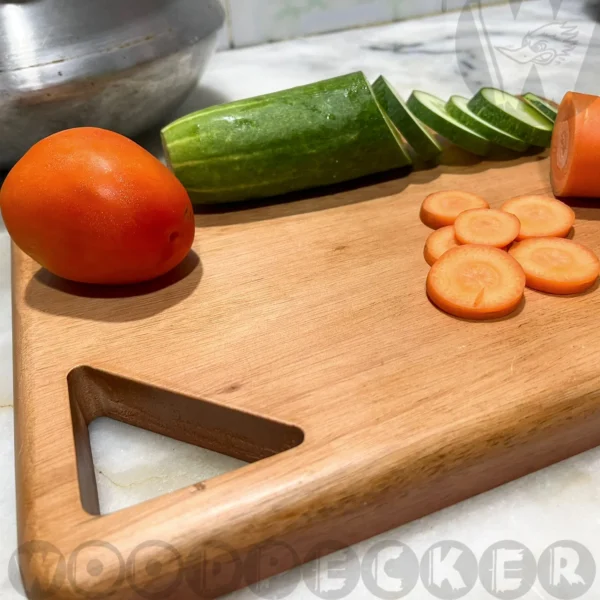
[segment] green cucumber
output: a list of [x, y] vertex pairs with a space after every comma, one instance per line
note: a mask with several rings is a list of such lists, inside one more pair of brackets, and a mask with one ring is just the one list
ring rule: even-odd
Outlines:
[[161, 132], [166, 158], [173, 171], [186, 188], [193, 202], [199, 204], [225, 203], [275, 196], [294, 191], [336, 183], [408, 165], [411, 160], [402, 144], [400, 136], [377, 103], [371, 87], [362, 72], [352, 74], [262, 96], [209, 108], [184, 117], [166, 126]]
[[412, 113], [429, 127], [455, 144], [468, 151], [484, 157], [489, 151], [491, 147], [490, 141], [476, 132], [461, 123], [448, 114], [445, 107], [445, 103], [440, 98], [422, 91], [414, 91], [410, 97], [407, 104]]
[[493, 125], [483, 120], [471, 111], [468, 107], [468, 99], [458, 95], [451, 97], [446, 105], [447, 112], [459, 122], [493, 142], [499, 145], [518, 152], [523, 152], [530, 146], [526, 142], [493, 126]]
[[469, 109], [482, 119], [500, 129], [534, 146], [549, 147], [551, 142], [553, 124], [537, 110], [515, 96], [506, 92], [493, 88], [483, 88], [468, 103]]
[[540, 112], [546, 117], [554, 123], [556, 120], [558, 113], [558, 108], [546, 100], [532, 93], [526, 93], [523, 97], [524, 100]]
[[423, 159], [432, 160], [442, 152], [442, 148], [437, 141], [411, 113], [403, 100], [396, 92], [384, 76], [380, 76], [374, 83], [372, 87], [378, 102], [405, 139]]

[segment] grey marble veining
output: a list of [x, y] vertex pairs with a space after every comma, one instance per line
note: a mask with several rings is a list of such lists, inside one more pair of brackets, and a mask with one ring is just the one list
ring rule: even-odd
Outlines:
[[[468, 95], [481, 85], [498, 85], [517, 93], [531, 89], [558, 101], [568, 89], [600, 92], [593, 70], [599, 64], [600, 43], [596, 24], [586, 14], [582, 1], [533, 0], [522, 5], [516, 15], [508, 4], [469, 13], [460, 11], [431, 18], [261, 46], [217, 54], [199, 88], [179, 110], [181, 114], [216, 103], [253, 96], [361, 69], [372, 79], [383, 72], [405, 97], [414, 89], [424, 89], [445, 98], [452, 94]], [[492, 542], [516, 538], [529, 546], [536, 558], [549, 543], [569, 538], [583, 543], [600, 558], [600, 450], [594, 450], [385, 534], [377, 539], [403, 541], [420, 556], [434, 543], [448, 538], [464, 542], [479, 556]], [[102, 508], [105, 513], [240, 466], [236, 461], [103, 419], [92, 426], [91, 436]], [[20, 598], [7, 577], [8, 561], [16, 546], [15, 522], [10, 293], [8, 235], [0, 226], [0, 540], [0, 599], [13, 600]], [[286, 596], [262, 596], [306, 600], [315, 598], [302, 581]], [[356, 600], [373, 597], [361, 582], [348, 597]], [[524, 599], [550, 598], [537, 583]], [[478, 600], [489, 597], [479, 584], [464, 598]], [[258, 595], [249, 589], [229, 596], [236, 600], [254, 600]], [[376, 540], [368, 540], [353, 548], [361, 558]], [[280, 591], [296, 577], [292, 572], [273, 584]], [[567, 24], [568, 35], [577, 34], [568, 44], [554, 25]], [[407, 598], [429, 598], [420, 584]], [[584, 598], [599, 597], [600, 579]]]

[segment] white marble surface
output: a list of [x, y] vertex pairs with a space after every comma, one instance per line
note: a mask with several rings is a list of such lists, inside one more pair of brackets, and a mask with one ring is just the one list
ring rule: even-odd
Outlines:
[[[595, 81], [588, 75], [576, 82], [588, 48], [600, 53], [600, 43], [593, 40], [594, 23], [584, 14], [582, 2], [564, 0], [556, 16], [549, 0], [534, 0], [522, 5], [516, 16], [508, 5], [487, 8], [473, 18], [459, 13], [216, 54], [203, 83], [181, 109], [181, 113], [219, 102], [246, 97], [360, 69], [372, 78], [384, 72], [404, 96], [417, 87], [445, 96], [455, 93], [469, 94], [474, 87], [499, 80], [510, 90], [521, 93], [532, 64], [519, 64], [493, 48], [497, 46], [517, 48], [527, 33], [556, 20], [576, 26], [578, 43], [556, 63], [537, 65], [538, 83], [546, 94], [558, 100], [568, 88], [594, 89]], [[409, 544], [420, 557], [430, 545], [449, 538], [464, 542], [478, 555], [493, 542], [514, 538], [527, 544], [537, 558], [549, 543], [572, 538], [587, 546], [600, 562], [600, 450], [595, 450], [380, 536]], [[106, 420], [93, 424], [91, 433], [102, 511], [108, 512], [239, 466], [239, 462]], [[9, 259], [9, 245], [6, 233], [1, 226], [0, 243], [0, 599], [13, 600], [19, 597], [7, 578], [8, 561], [16, 545], [13, 455]], [[293, 580], [293, 572], [274, 584], [281, 594], [262, 597], [302, 599], [315, 598], [302, 581], [289, 595], [284, 595], [285, 583]], [[530, 600], [550, 597], [538, 584], [524, 597]], [[360, 584], [347, 598], [357, 599], [374, 597]], [[249, 600], [258, 597], [252, 590], [243, 590], [230, 596], [236, 600]], [[465, 598], [478, 599], [489, 597], [479, 584]], [[430, 597], [420, 585], [407, 597], [417, 599]], [[583, 598], [599, 598], [600, 578]], [[372, 539], [354, 547], [360, 557], [373, 543]], [[487, 29], [490, 43], [481, 44], [483, 26]]]
[[[229, 9], [232, 46], [237, 48], [266, 42], [289, 39], [296, 37], [371, 25], [413, 18], [419, 16], [431, 15], [461, 8], [470, 0], [421, 0], [417, 1], [397, 0], [225, 0]], [[499, 0], [481, 0], [482, 4], [494, 4]]]
[[229, 0], [231, 12], [232, 39], [235, 48], [265, 42], [294, 38], [299, 36], [338, 30], [408, 18], [414, 16], [439, 13], [443, 11], [443, 0], [422, 0], [418, 2], [406, 2], [401, 0]]

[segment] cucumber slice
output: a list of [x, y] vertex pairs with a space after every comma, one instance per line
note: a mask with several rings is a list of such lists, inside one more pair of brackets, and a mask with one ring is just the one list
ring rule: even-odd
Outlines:
[[407, 104], [410, 111], [425, 124], [455, 144], [468, 151], [484, 157], [489, 151], [491, 147], [490, 141], [476, 132], [461, 123], [448, 114], [445, 108], [445, 103], [438, 97], [422, 91], [414, 91], [410, 97]]
[[527, 143], [520, 139], [503, 131], [483, 120], [471, 111], [468, 107], [468, 99], [457, 95], [451, 97], [446, 105], [446, 109], [449, 114], [464, 125], [495, 143], [499, 145], [518, 152], [524, 152], [529, 146]]
[[546, 117], [554, 123], [556, 120], [558, 113], [558, 108], [550, 103], [546, 100], [532, 93], [526, 93], [523, 97], [524, 100], [540, 112]]
[[413, 162], [406, 144], [399, 131], [389, 117], [385, 111], [377, 103], [380, 110], [382, 116], [390, 130], [399, 148], [402, 155], [402, 159], [399, 164], [397, 168], [412, 165], [412, 161]]
[[500, 129], [534, 146], [548, 147], [551, 143], [553, 124], [537, 110], [515, 96], [506, 92], [493, 88], [483, 88], [468, 103], [468, 108], [482, 119]]
[[347, 75], [263, 96], [212, 107], [179, 119], [163, 128], [161, 135], [168, 164], [186, 188], [193, 202], [199, 204], [216, 204], [276, 196], [284, 193], [336, 183], [409, 165], [411, 160], [401, 142], [401, 137], [377, 103], [371, 87], [362, 72]]
[[406, 140], [423, 159], [432, 160], [442, 152], [442, 148], [439, 144], [422, 125], [417, 118], [412, 115], [406, 104], [390, 84], [385, 77], [381, 76], [373, 83], [373, 90], [380, 105]]

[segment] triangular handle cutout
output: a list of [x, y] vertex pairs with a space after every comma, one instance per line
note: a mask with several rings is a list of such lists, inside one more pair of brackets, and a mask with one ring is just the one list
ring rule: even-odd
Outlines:
[[243, 467], [249, 463], [222, 454], [105, 417], [100, 417], [89, 424], [90, 443], [97, 486], [100, 513], [104, 515], [139, 504], [152, 498], [203, 482], [217, 476]]
[[68, 385], [76, 448], [78, 474], [82, 505], [89, 514], [98, 515], [102, 513], [99, 500], [88, 427], [96, 419], [106, 417], [227, 456], [248, 463], [269, 457], [299, 445], [305, 439], [302, 430], [294, 426], [212, 402], [188, 396], [82, 365], [68, 374]]

